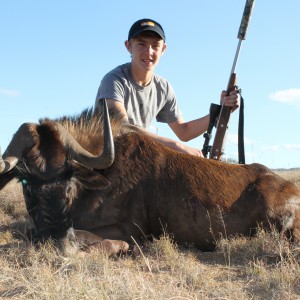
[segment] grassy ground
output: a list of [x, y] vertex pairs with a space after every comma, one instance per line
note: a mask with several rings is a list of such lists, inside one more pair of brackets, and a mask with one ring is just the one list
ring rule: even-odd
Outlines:
[[[199, 251], [191, 247], [180, 247], [174, 244], [170, 236], [165, 235], [151, 243], [142, 246], [138, 245], [133, 253], [127, 256], [109, 258], [100, 252], [78, 253], [65, 257], [58, 253], [51, 244], [45, 245], [42, 249], [36, 250], [25, 238], [24, 233], [29, 224], [23, 201], [20, 197], [21, 193], [20, 186], [14, 182], [0, 192], [0, 299], [147, 299], [251, 299], [300, 299], [300, 251], [296, 248], [292, 249], [280, 241], [277, 232], [267, 233], [261, 231], [254, 239], [240, 238], [220, 241], [217, 251], [209, 253]], [[300, 187], [300, 171], [279, 172], [284, 177], [294, 182]]]

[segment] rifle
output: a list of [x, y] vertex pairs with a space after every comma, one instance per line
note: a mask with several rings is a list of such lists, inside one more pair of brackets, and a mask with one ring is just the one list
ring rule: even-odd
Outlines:
[[[224, 105], [218, 105], [212, 103], [210, 109], [210, 118], [209, 125], [207, 131], [204, 135], [205, 140], [202, 151], [205, 158], [209, 152], [210, 154], [209, 159], [221, 160], [221, 158], [224, 153], [224, 148], [225, 136], [228, 130], [228, 126], [230, 118], [231, 112], [231, 108]], [[237, 37], [239, 40], [232, 67], [226, 91], [227, 95], [232, 91], [236, 89], [236, 75], [235, 70], [238, 59], [241, 46], [242, 42], [245, 38], [248, 25], [251, 15], [255, 0], [246, 0], [246, 2], [240, 26]], [[214, 125], [217, 121], [215, 138], [212, 146], [209, 146], [209, 141], [211, 138], [211, 133]], [[239, 158], [239, 163], [245, 163], [244, 157]], [[245, 156], [242, 153], [241, 156]], [[243, 149], [243, 146], [240, 147]]]

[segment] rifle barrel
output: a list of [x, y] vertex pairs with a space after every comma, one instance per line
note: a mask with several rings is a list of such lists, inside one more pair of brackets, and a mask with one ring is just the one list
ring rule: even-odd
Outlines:
[[[229, 82], [230, 82], [230, 78], [233, 73], [235, 73], [235, 70], [239, 56], [239, 53], [241, 48], [242, 40], [239, 40], [237, 48], [234, 59], [232, 67], [229, 78]], [[227, 88], [228, 90], [228, 85]], [[228, 84], [229, 86], [229, 83]]]
[[242, 18], [240, 26], [237, 37], [240, 40], [245, 40], [245, 38], [248, 26], [251, 16], [255, 1], [256, 0], [246, 0], [246, 2]]
[[247, 31], [252, 12], [254, 6], [255, 0], [246, 0], [246, 1], [243, 14], [240, 25], [237, 37], [239, 40], [232, 67], [230, 75], [236, 72], [235, 71], [235, 70], [237, 63], [242, 42], [245, 38]]

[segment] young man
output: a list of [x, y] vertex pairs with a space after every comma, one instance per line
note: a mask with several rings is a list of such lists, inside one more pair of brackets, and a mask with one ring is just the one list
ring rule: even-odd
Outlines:
[[[167, 80], [154, 74], [155, 67], [157, 66], [161, 57], [166, 50], [165, 35], [164, 31], [161, 25], [155, 21], [150, 19], [141, 19], [134, 23], [129, 30], [128, 38], [125, 42], [125, 46], [131, 55], [131, 62], [117, 67], [104, 76], [99, 87], [95, 104], [96, 110], [100, 99], [106, 98], [109, 109], [119, 113], [124, 116], [124, 119], [134, 125], [144, 128], [148, 135], [152, 136], [156, 140], [175, 150], [193, 155], [203, 156], [201, 150], [193, 148], [180, 142], [164, 137], [146, 131], [154, 117], [159, 122], [167, 123], [180, 140], [186, 142], [201, 135], [207, 130], [209, 122], [209, 115], [187, 122], [185, 122], [179, 109], [175, 94], [171, 85]], [[221, 93], [221, 101], [224, 105], [231, 106], [234, 111], [239, 105], [239, 98], [237, 91], [233, 91], [228, 97], [224, 91]]]

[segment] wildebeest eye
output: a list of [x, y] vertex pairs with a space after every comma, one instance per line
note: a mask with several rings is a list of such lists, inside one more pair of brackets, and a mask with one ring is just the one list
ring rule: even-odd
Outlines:
[[28, 184], [27, 178], [26, 180], [24, 177], [21, 181], [23, 187], [26, 187]]
[[20, 180], [22, 185], [23, 189], [24, 192], [29, 193], [31, 192], [31, 186], [29, 181], [27, 180], [29, 179], [23, 178]]

